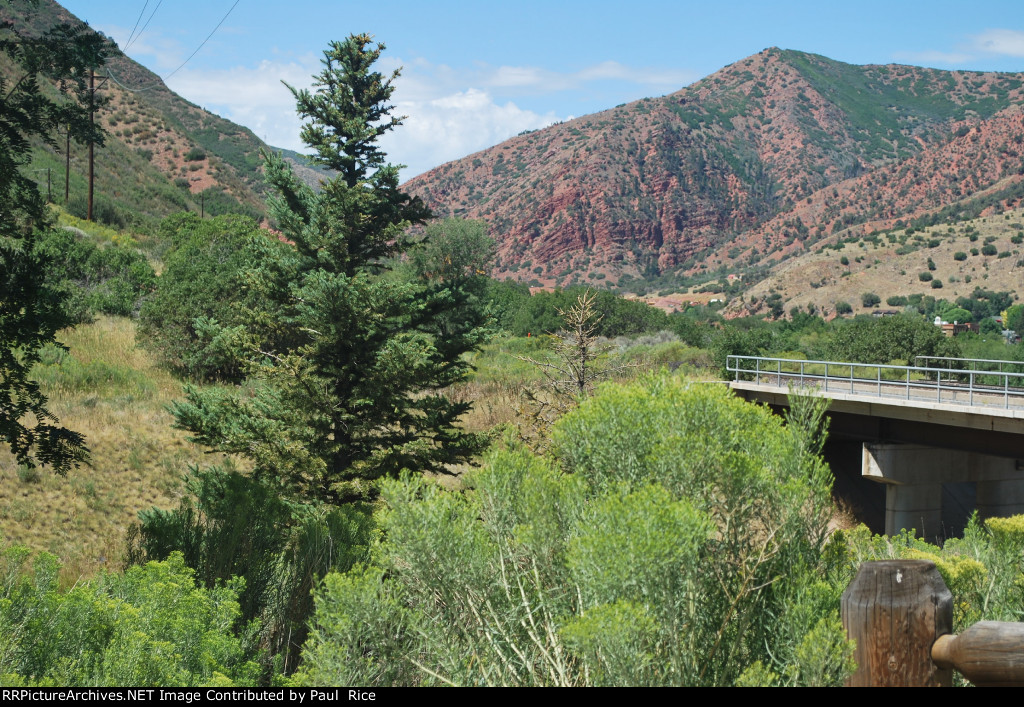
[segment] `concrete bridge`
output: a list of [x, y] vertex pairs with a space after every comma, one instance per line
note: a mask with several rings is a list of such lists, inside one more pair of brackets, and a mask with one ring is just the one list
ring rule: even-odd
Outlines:
[[964, 518], [974, 509], [983, 517], [1024, 514], [1024, 371], [1024, 362], [941, 358], [918, 359], [915, 366], [872, 365], [844, 362], [737, 356], [728, 356], [727, 365], [736, 395], [777, 408], [788, 407], [790, 391], [830, 398], [830, 439], [839, 443], [859, 443], [860, 478], [885, 484], [884, 531], [894, 535], [904, 528], [916, 530], [919, 535], [932, 540], [960, 532]]

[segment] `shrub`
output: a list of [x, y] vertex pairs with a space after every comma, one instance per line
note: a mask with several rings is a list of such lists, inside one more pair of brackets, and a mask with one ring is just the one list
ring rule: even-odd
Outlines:
[[156, 291], [141, 309], [139, 335], [142, 342], [155, 351], [174, 368], [195, 379], [238, 380], [242, 374], [240, 362], [229, 352], [232, 348], [224, 332], [213, 333], [212, 322], [232, 326], [247, 295], [242, 270], [260, 258], [262, 249], [287, 247], [260, 231], [253, 220], [238, 216], [222, 216], [212, 219], [201, 219], [195, 214], [178, 214], [165, 219], [160, 228], [160, 237], [170, 242], [171, 246], [164, 258], [164, 270], [157, 282]]
[[907, 305], [909, 300], [904, 296], [891, 296], [886, 299], [887, 305], [891, 307], [902, 307]]
[[[830, 479], [825, 465], [813, 455], [821, 407], [794, 416], [789, 427], [763, 409], [735, 400], [726, 391], [659, 375], [628, 386], [609, 385], [559, 422], [555, 432], [556, 462], [514, 447], [493, 454], [471, 481], [473, 492], [453, 495], [418, 477], [384, 483], [381, 539], [373, 566], [343, 575], [329, 575], [317, 598], [317, 608], [298, 684], [723, 685], [766, 679], [793, 684], [837, 684], [848, 673], [850, 648], [837, 617], [839, 591], [814, 578], [827, 530]], [[821, 656], [834, 648], [837, 658], [821, 671]]]
[[959, 261], [964, 261], [968, 258], [967, 253], [962, 251], [958, 251], [954, 253], [954, 260]]
[[851, 579], [862, 561], [903, 558], [933, 560], [954, 598], [953, 633], [960, 633], [979, 620], [1002, 621], [1017, 621], [1020, 617], [1020, 608], [1024, 602], [1024, 589], [1019, 580], [1024, 567], [1024, 515], [980, 521], [975, 514], [969, 522], [961, 538], [947, 540], [941, 548], [915, 538], [908, 530], [895, 537], [873, 536], [863, 525], [851, 531], [839, 531], [834, 548], [841, 559], [845, 557], [846, 569], [837, 578], [841, 583]]
[[931, 281], [931, 288], [934, 289], [941, 289], [943, 286], [943, 282], [939, 279], [935, 279]]
[[329, 570], [344, 571], [365, 558], [371, 519], [367, 508], [354, 504], [341, 508], [285, 502], [271, 485], [238, 472], [229, 466], [195, 470], [186, 478], [187, 494], [175, 510], [166, 511], [154, 508], [140, 513], [141, 524], [129, 532], [129, 562], [135, 564], [173, 558], [180, 552], [188, 566], [195, 569], [195, 582], [209, 590], [237, 581], [240, 624], [259, 623], [261, 645], [270, 651], [267, 659], [276, 659], [287, 672], [294, 670], [313, 606], [310, 592]]
[[0, 552], [0, 625], [4, 625], [3, 648], [0, 654], [0, 673], [6, 686], [13, 675], [30, 685], [94, 686], [149, 686], [254, 685], [258, 676], [257, 665], [249, 659], [253, 646], [233, 632], [240, 613], [237, 598], [242, 582], [233, 579], [212, 590], [196, 588], [192, 574], [179, 555], [171, 555], [167, 560], [129, 569], [124, 575], [102, 574], [94, 579], [77, 583], [65, 592], [58, 591], [58, 564], [55, 557], [41, 553], [29, 566], [29, 551], [13, 546]]
[[877, 294], [873, 293], [865, 293], [861, 295], [862, 306], [866, 308], [875, 307], [881, 302], [881, 298]]
[[920, 281], [925, 282], [932, 281], [933, 277], [932, 273], [928, 271], [921, 271], [918, 275]]
[[196, 162], [206, 160], [206, 155], [205, 151], [197, 147], [193, 147], [184, 155], [184, 161], [189, 162]]
[[983, 255], [988, 256], [996, 255], [998, 251], [997, 247], [993, 244], [989, 243], [982, 246], [981, 252]]
[[46, 272], [53, 286], [67, 293], [65, 305], [74, 322], [90, 321], [92, 315], [99, 313], [123, 316], [131, 316], [137, 313], [142, 299], [155, 288], [156, 276], [144, 255], [133, 248], [115, 243], [101, 247], [67, 229], [51, 229], [42, 234], [36, 244], [37, 252], [45, 258], [48, 264]]
[[837, 314], [848, 314], [853, 312], [852, 306], [848, 303], [844, 301], [838, 301], [835, 303], [835, 307]]

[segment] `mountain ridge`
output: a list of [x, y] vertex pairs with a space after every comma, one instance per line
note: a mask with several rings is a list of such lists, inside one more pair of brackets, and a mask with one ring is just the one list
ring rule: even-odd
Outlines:
[[[806, 248], [837, 231], [871, 219], [891, 222], [941, 208], [954, 199], [902, 200], [876, 184], [872, 195], [860, 193], [841, 209], [827, 197], [837, 185], [863, 177], [933, 152], [936, 160], [958, 131], [995, 121], [1006, 123], [998, 141], [985, 149], [1005, 155], [997, 174], [982, 168], [960, 188], [980, 191], [1009, 176], [1016, 148], [999, 152], [1020, 134], [1012, 108], [1021, 101], [1024, 75], [987, 72], [950, 72], [897, 64], [857, 66], [798, 51], [770, 48], [732, 64], [670, 95], [644, 99], [513, 138], [504, 143], [439, 167], [410, 181], [406, 186], [442, 214], [482, 219], [490, 223], [499, 241], [498, 274], [547, 285], [612, 283], [624, 288], [656, 284], [683, 286], [716, 277], [719, 267], [734, 273], [783, 258], [791, 234], [782, 225], [808, 213], [805, 200], [825, 203], [818, 214], [791, 228]], [[884, 216], [870, 201], [892, 204]], [[740, 248], [735, 258], [721, 255]]]

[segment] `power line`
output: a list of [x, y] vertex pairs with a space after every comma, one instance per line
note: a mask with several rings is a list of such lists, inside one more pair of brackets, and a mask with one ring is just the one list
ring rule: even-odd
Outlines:
[[145, 10], [148, 5], [149, 0], [145, 0], [145, 2], [141, 12], [128, 38], [126, 43], [126, 47], [131, 44], [132, 39], [139, 24], [144, 14]]
[[145, 24], [142, 29], [137, 36], [135, 36], [134, 40], [130, 40], [122, 51], [125, 51], [133, 42], [138, 40], [145, 31], [162, 4], [163, 0], [159, 0], [159, 1]]
[[153, 83], [147, 86], [136, 88], [129, 87], [119, 81], [113, 74], [109, 66], [106, 67], [107, 78], [124, 90], [131, 92], [143, 92], [164, 86], [162, 83]]
[[[241, 0], [235, 0], [235, 2], [220, 21], [203, 41], [184, 62], [168, 75], [162, 77], [162, 81], [165, 81], [175, 74], [189, 62], [203, 47], [225, 21]], [[154, 89], [160, 87], [162, 83], [154, 83], [147, 86], [132, 88], [125, 85], [117, 79], [107, 66], [107, 77], [120, 87], [125, 90], [132, 92], [140, 92]], [[154, 14], [159, 7], [163, 0], [159, 2], [153, 13]], [[148, 20], [143, 29], [148, 25]]]
[[177, 68], [170, 74], [164, 77], [165, 81], [176, 73], [187, 64], [196, 53], [204, 46], [223, 23], [239, 3], [241, 0], [235, 0], [235, 2], [222, 19], [191, 55]]

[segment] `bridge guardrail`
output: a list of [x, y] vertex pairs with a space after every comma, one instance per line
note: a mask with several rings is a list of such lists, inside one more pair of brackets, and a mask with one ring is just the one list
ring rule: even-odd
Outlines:
[[[972, 368], [989, 372], [1001, 373], [1005, 370], [1011, 372], [1024, 373], [1024, 360], [1007, 360], [933, 356], [914, 356], [914, 366], [926, 366], [931, 365], [950, 372], [959, 372], [963, 370], [958, 364], [967, 364], [966, 369]], [[994, 370], [990, 367], [993, 363], [997, 366]]]
[[[780, 385], [791, 383], [800, 387], [818, 386], [825, 392], [844, 392], [912, 400], [916, 391], [918, 399], [973, 406], [1000, 406], [1006, 409], [1024, 406], [1024, 373], [984, 370], [972, 368], [954, 369], [930, 366], [910, 366], [734, 355], [728, 355], [725, 369], [734, 375], [734, 380], [752, 380], [759, 384], [764, 380], [774, 379]], [[960, 359], [977, 362], [981, 359]]]

